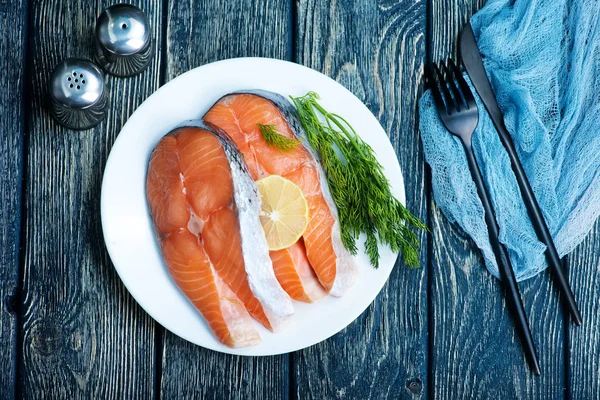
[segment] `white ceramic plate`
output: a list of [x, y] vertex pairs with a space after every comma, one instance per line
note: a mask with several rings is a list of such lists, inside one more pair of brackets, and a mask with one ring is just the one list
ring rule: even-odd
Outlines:
[[320, 94], [324, 107], [345, 117], [362, 137], [375, 151], [393, 188], [394, 195], [404, 203], [405, 196], [403, 180], [397, 158], [385, 132], [366, 106], [349, 91], [335, 81], [316, 71], [296, 64], [279, 60], [256, 58], [241, 58], [221, 61], [196, 68], [176, 78], [151, 95], [131, 116], [116, 140], [109, 156], [103, 178], [101, 198], [101, 212], [104, 240], [113, 263], [124, 284], [135, 299], [153, 318], [170, 331], [187, 340], [203, 347], [226, 353], [245, 355], [272, 355], [295, 351], [318, 343], [337, 333], [358, 317], [375, 298], [384, 285], [398, 257], [389, 248], [380, 246], [381, 257], [379, 270], [372, 269], [361, 246], [357, 259], [360, 275], [355, 284], [342, 298], [327, 297], [313, 304], [295, 303], [296, 313], [290, 325], [282, 332], [275, 334], [256, 324], [263, 342], [253, 347], [231, 349], [219, 343], [214, 337], [200, 314], [187, 300], [170, 278], [162, 259], [154, 234], [145, 194], [145, 178], [150, 154], [160, 138], [183, 121], [200, 118], [222, 96], [233, 91], [245, 89], [264, 89], [285, 95], [302, 95], [309, 91], [316, 91]]

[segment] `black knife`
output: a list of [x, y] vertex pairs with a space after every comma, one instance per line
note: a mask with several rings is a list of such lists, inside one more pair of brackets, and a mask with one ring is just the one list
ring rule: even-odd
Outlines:
[[565, 298], [566, 304], [576, 325], [582, 325], [582, 318], [552, 238], [540, 208], [519, 159], [511, 137], [506, 128], [502, 114], [487, 76], [471, 25], [467, 23], [460, 36], [460, 54], [466, 70], [475, 88], [488, 112], [511, 161], [511, 165], [535, 231], [539, 240], [545, 244], [547, 248], [545, 254], [559, 288]]

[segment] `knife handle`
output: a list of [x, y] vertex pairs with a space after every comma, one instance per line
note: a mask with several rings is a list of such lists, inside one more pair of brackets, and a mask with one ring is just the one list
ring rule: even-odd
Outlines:
[[582, 317], [573, 294], [565, 272], [562, 266], [562, 262], [559, 256], [544, 217], [523, 168], [511, 137], [504, 124], [502, 118], [492, 118], [501, 141], [508, 153], [512, 168], [534, 229], [539, 240], [545, 244], [547, 248], [545, 252], [548, 263], [550, 265], [553, 277], [564, 297], [568, 309], [576, 325], [582, 326]]

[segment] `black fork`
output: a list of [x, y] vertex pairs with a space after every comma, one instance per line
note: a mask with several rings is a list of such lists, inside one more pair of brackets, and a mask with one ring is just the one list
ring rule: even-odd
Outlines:
[[472, 144], [472, 135], [478, 123], [478, 109], [473, 94], [458, 68], [450, 58], [447, 67], [445, 63], [440, 63], [443, 73], [435, 63], [426, 69], [426, 79], [429, 84], [440, 119], [447, 130], [461, 140], [466, 156], [471, 174], [476, 186], [479, 197], [484, 208], [489, 237], [494, 254], [505, 289], [506, 300], [521, 338], [525, 353], [533, 371], [538, 375], [541, 371], [535, 346], [514, 273], [507, 250], [499, 240], [499, 229], [495, 217], [491, 201], [473, 151]]

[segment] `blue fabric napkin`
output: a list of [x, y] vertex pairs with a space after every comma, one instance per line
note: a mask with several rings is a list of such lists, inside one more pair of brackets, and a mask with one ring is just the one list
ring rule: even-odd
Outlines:
[[[490, 0], [471, 20], [488, 75], [524, 168], [543, 212], [559, 253], [565, 255], [575, 248], [589, 232], [600, 213], [600, 0]], [[487, 268], [494, 276], [500, 277], [490, 245], [482, 207], [468, 169], [466, 159], [460, 141], [444, 129], [435, 110], [430, 93], [426, 92], [419, 101], [420, 128], [426, 159], [431, 167], [434, 197], [437, 204], [450, 221], [458, 223], [473, 239], [484, 255]], [[547, 266], [544, 254], [545, 246], [539, 242], [529, 219], [505, 150], [479, 98], [480, 121], [472, 140], [475, 153], [491, 196], [500, 229], [500, 239], [508, 249], [517, 279], [522, 280], [534, 276]]]

